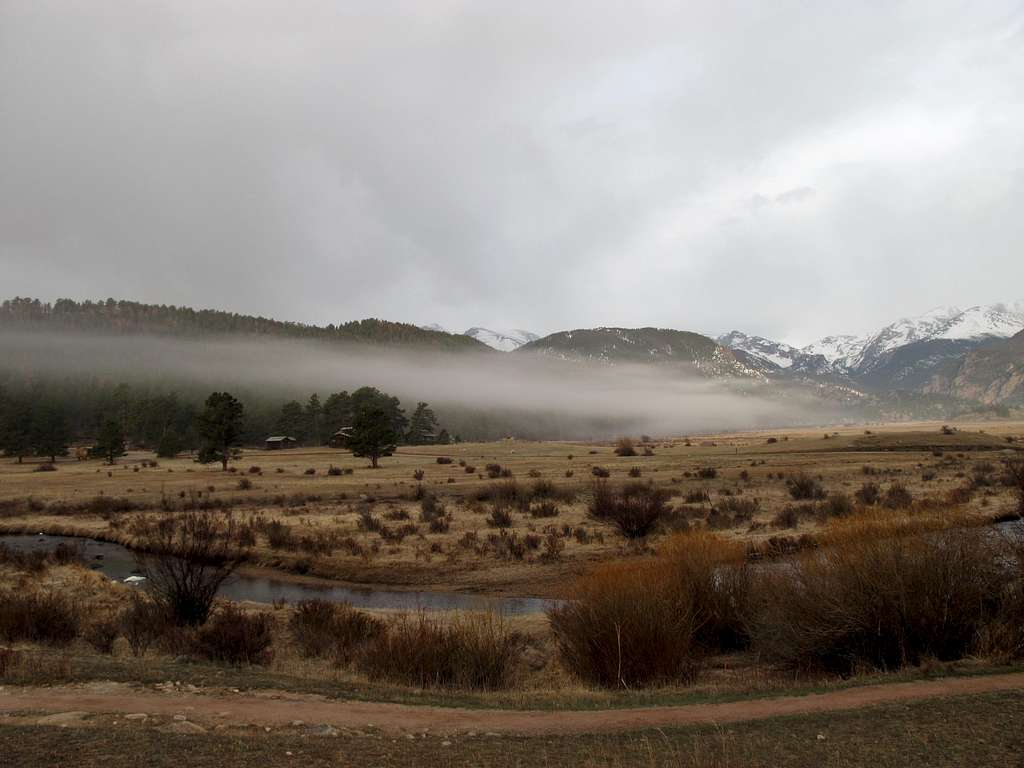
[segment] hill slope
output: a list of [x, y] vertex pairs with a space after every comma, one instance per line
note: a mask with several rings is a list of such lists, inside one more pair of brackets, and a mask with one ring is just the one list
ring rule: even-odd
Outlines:
[[414, 325], [375, 319], [367, 319], [322, 327], [214, 310], [196, 310], [186, 307], [146, 304], [128, 301], [78, 302], [62, 298], [51, 304], [28, 298], [17, 298], [0, 303], [0, 329], [67, 331], [88, 331], [128, 335], [139, 334], [192, 337], [245, 335], [309, 339], [336, 342], [363, 343], [462, 352], [467, 351], [490, 352], [489, 346], [467, 336], [422, 329]]
[[601, 327], [592, 329], [580, 329], [555, 333], [521, 346], [516, 352], [538, 354], [569, 360], [595, 360], [608, 363], [670, 363], [687, 364], [704, 374], [712, 376], [727, 375], [750, 377], [758, 376], [759, 372], [747, 366], [729, 349], [702, 335], [690, 332], [649, 327], [632, 329], [613, 327]]
[[932, 383], [936, 391], [967, 399], [977, 400], [987, 404], [1024, 404], [1024, 330], [1009, 339], [990, 342], [974, 350], [965, 356], [959, 368], [947, 382], [939, 378]]

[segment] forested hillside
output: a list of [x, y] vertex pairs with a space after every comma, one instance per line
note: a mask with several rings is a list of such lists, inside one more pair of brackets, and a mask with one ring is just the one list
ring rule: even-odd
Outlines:
[[150, 334], [187, 337], [218, 336], [269, 336], [422, 348], [460, 352], [464, 351], [493, 352], [488, 346], [470, 337], [423, 329], [414, 325], [375, 319], [366, 319], [322, 327], [214, 310], [198, 310], [170, 305], [154, 305], [110, 299], [98, 302], [60, 299], [52, 304], [29, 298], [14, 298], [0, 303], [0, 329], [72, 331], [88, 331], [122, 334]]

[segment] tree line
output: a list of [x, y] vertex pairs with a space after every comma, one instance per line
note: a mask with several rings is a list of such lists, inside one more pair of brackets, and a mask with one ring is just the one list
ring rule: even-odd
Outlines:
[[[158, 391], [149, 386], [121, 384], [111, 386], [71, 380], [60, 382], [16, 381], [0, 382], [0, 450], [19, 461], [31, 456], [55, 459], [68, 454], [72, 443], [92, 444], [91, 453], [112, 462], [130, 446], [152, 450], [162, 457], [172, 457], [186, 451], [204, 462], [227, 461], [240, 446], [258, 444], [272, 434], [287, 435], [303, 445], [316, 446], [328, 444], [341, 428], [346, 428], [341, 444], [356, 443], [375, 464], [378, 457], [390, 454], [399, 443], [416, 445], [452, 442], [447, 430], [441, 428], [430, 404], [419, 402], [411, 415], [407, 416], [398, 398], [369, 386], [330, 394], [322, 401], [316, 392], [304, 403], [294, 400], [275, 404], [265, 396], [238, 397], [226, 392], [216, 392], [204, 398], [194, 392]], [[370, 446], [367, 442], [370, 433], [377, 435]]]
[[324, 326], [317, 326], [215, 310], [199, 310], [171, 305], [155, 305], [112, 299], [97, 302], [60, 299], [51, 304], [37, 299], [17, 297], [0, 302], [0, 328], [81, 332], [86, 331], [120, 334], [149, 334], [181, 337], [214, 336], [274, 336], [349, 343], [362, 343], [420, 347], [434, 350], [491, 352], [485, 345], [469, 337], [422, 329], [415, 325], [372, 318]]

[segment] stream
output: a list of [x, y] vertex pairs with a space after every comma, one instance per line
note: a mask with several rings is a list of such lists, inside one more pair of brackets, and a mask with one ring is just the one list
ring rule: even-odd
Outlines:
[[[552, 605], [553, 601], [539, 598], [493, 598], [463, 593], [445, 592], [392, 590], [373, 587], [339, 586], [297, 583], [292, 581], [236, 573], [219, 589], [218, 596], [232, 600], [266, 603], [282, 600], [292, 603], [307, 599], [319, 598], [335, 602], [347, 602], [356, 608], [441, 611], [450, 610], [495, 610], [506, 615], [520, 615], [540, 613]], [[116, 581], [143, 585], [134, 553], [122, 545], [88, 538], [39, 534], [35, 535], [1, 535], [0, 543], [15, 551], [49, 551], [62, 543], [79, 548], [85, 565]]]

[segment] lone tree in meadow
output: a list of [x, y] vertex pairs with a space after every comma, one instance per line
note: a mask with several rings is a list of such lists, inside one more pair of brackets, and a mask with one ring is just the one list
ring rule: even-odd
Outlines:
[[121, 425], [117, 420], [109, 419], [103, 424], [97, 443], [90, 451], [91, 456], [104, 458], [109, 465], [113, 465], [118, 457], [125, 455], [126, 449], [124, 433]]
[[213, 392], [206, 401], [204, 409], [197, 419], [197, 430], [201, 439], [198, 461], [205, 464], [220, 461], [223, 470], [227, 470], [229, 460], [235, 456], [235, 447], [240, 444], [241, 433], [244, 411], [242, 403], [228, 392]]
[[354, 456], [370, 459], [373, 468], [377, 468], [379, 458], [393, 455], [398, 441], [398, 435], [394, 430], [388, 414], [382, 408], [373, 408], [361, 411], [356, 415], [351, 434], [346, 443]]

